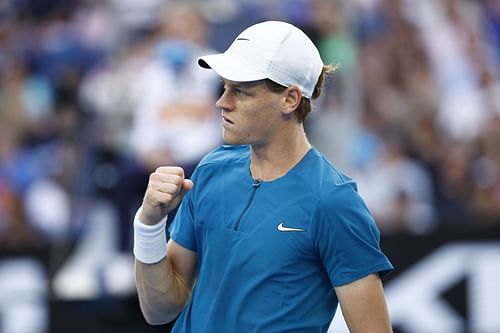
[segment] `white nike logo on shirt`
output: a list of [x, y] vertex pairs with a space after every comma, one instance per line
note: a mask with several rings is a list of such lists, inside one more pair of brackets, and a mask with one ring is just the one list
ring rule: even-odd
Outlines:
[[284, 226], [284, 222], [281, 222], [277, 227], [278, 230], [282, 232], [289, 232], [293, 231], [298, 232], [304, 232], [305, 230], [300, 228], [296, 228], [286, 227]]

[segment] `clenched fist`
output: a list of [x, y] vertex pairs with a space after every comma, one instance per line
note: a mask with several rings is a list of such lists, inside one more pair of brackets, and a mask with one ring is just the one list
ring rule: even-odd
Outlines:
[[164, 217], [179, 205], [183, 197], [193, 186], [193, 182], [189, 179], [185, 179], [184, 170], [179, 167], [159, 167], [155, 172], [150, 175], [147, 189], [143, 200], [142, 209], [139, 219], [143, 224], [153, 225], [157, 223]]

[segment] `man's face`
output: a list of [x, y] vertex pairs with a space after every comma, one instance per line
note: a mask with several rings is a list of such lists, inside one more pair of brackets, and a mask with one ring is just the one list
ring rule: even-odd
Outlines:
[[250, 144], [255, 146], [264, 145], [270, 142], [274, 137], [280, 133], [280, 126], [283, 122], [283, 116], [281, 111], [283, 100], [283, 94], [271, 92], [263, 81], [243, 83], [223, 80], [224, 86], [224, 92], [215, 105], [222, 110], [223, 139], [228, 144]]

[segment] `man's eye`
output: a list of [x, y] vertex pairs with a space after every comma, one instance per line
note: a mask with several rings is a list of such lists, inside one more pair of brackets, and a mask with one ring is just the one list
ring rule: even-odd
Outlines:
[[231, 94], [237, 96], [246, 94], [245, 93], [242, 89], [235, 87], [231, 87], [229, 88], [228, 88]]
[[225, 85], [223, 87], [224, 91], [229, 91], [230, 94], [235, 95], [249, 95], [245, 91], [240, 88], [236, 87], [233, 87]]

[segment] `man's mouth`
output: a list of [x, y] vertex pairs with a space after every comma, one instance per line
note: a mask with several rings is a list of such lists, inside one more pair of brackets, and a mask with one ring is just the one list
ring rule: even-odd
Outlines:
[[227, 118], [228, 117], [222, 116], [223, 120], [223, 122], [231, 124], [234, 124], [234, 122]]

